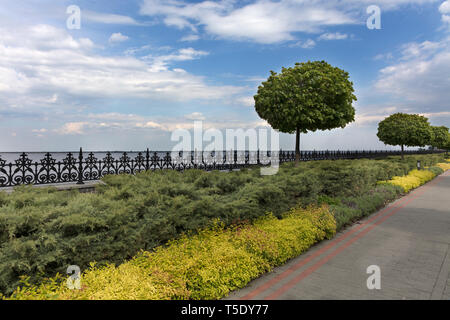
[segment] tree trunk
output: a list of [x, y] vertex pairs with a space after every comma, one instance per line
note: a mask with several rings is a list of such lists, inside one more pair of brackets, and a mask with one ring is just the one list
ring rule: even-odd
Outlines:
[[404, 145], [401, 145], [401, 157], [403, 161], [404, 159]]
[[297, 128], [296, 133], [296, 154], [295, 163], [295, 167], [298, 167], [300, 162], [300, 130], [301, 129]]

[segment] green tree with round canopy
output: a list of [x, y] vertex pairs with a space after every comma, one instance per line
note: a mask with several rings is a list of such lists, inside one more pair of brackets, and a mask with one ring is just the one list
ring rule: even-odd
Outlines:
[[446, 150], [446, 154], [448, 155], [448, 153], [450, 150], [450, 133], [449, 133], [447, 142], [443, 145], [443, 149]]
[[[440, 144], [438, 148], [446, 151], [446, 155], [448, 155], [448, 153], [450, 150], [450, 132], [447, 131], [447, 137], [446, 141], [442, 140], [442, 144]], [[445, 126], [444, 128], [446, 128]]]
[[343, 128], [349, 123], [354, 121], [355, 110], [352, 104], [357, 99], [354, 93], [353, 84], [349, 79], [348, 72], [332, 66], [324, 61], [309, 61], [305, 63], [296, 63], [294, 67], [288, 68], [282, 68], [280, 75], [273, 71], [267, 80], [258, 87], [258, 93], [254, 96], [255, 102], [255, 109], [259, 116], [270, 124], [273, 128], [282, 132], [291, 134], [296, 133], [296, 166], [300, 159], [300, 133], [314, 132], [318, 130], [330, 130], [336, 128]]
[[447, 145], [450, 138], [449, 128], [448, 128], [444, 126], [433, 126], [431, 127], [433, 134], [432, 140], [431, 142], [431, 146], [436, 147], [434, 148], [445, 150], [446, 145]]
[[426, 117], [415, 114], [396, 113], [388, 117], [379, 123], [377, 137], [386, 144], [396, 146], [401, 146], [402, 154], [402, 159], [404, 159], [404, 146], [413, 147], [422, 147], [427, 145], [431, 145], [433, 134], [429, 123]]

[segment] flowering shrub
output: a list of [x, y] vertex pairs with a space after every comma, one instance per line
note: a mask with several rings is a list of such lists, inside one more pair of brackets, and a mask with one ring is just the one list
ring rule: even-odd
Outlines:
[[38, 285], [30, 285], [24, 278], [24, 286], [17, 289], [9, 299], [159, 299], [218, 299], [226, 295], [231, 291], [243, 287], [253, 279], [303, 252], [316, 242], [324, 239], [333, 237], [336, 231], [336, 223], [327, 206], [319, 208], [294, 209], [279, 219], [270, 214], [257, 220], [252, 224], [242, 224], [225, 229], [223, 223], [217, 222], [213, 226], [194, 235], [184, 235], [176, 240], [169, 241], [167, 246], [161, 246], [152, 251], [143, 251], [129, 261], [117, 267], [110, 265], [97, 267], [93, 264], [81, 275], [81, 290], [71, 290], [66, 285], [65, 279], [59, 275], [44, 281]]

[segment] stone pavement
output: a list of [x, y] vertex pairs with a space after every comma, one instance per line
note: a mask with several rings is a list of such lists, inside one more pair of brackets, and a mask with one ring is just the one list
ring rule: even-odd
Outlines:
[[[253, 281], [246, 287], [230, 294], [226, 299], [284, 299], [288, 300], [315, 299], [355, 299], [359, 300], [376, 299], [441, 299], [450, 300], [450, 171], [447, 172], [376, 213], [339, 233], [334, 239], [317, 244], [307, 252]], [[372, 274], [367, 274], [367, 267], [375, 265], [380, 268], [381, 289], [368, 289], [367, 280]]]

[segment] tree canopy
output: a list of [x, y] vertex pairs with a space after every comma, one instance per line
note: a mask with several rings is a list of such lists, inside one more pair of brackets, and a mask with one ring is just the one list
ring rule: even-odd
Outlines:
[[432, 146], [439, 149], [446, 149], [446, 145], [447, 147], [450, 139], [450, 137], [449, 128], [448, 128], [444, 126], [432, 126], [431, 129], [432, 129], [433, 135], [431, 143]]
[[296, 63], [294, 67], [288, 68], [283, 68], [280, 74], [272, 71], [268, 79], [259, 86], [257, 93], [254, 97], [255, 101], [255, 109], [259, 116], [264, 119], [275, 129], [285, 133], [297, 133], [296, 146], [296, 153], [299, 157], [300, 133], [319, 130], [330, 130], [339, 127], [343, 128], [349, 123], [354, 121], [355, 113], [352, 103], [358, 99], [354, 94], [353, 84], [349, 79], [348, 72], [332, 66], [323, 60], [303, 63]]
[[377, 137], [386, 144], [396, 146], [401, 146], [403, 152], [404, 146], [415, 147], [422, 147], [426, 145], [430, 145], [432, 140], [433, 134], [429, 123], [426, 117], [415, 114], [396, 113], [388, 117], [379, 123]]

